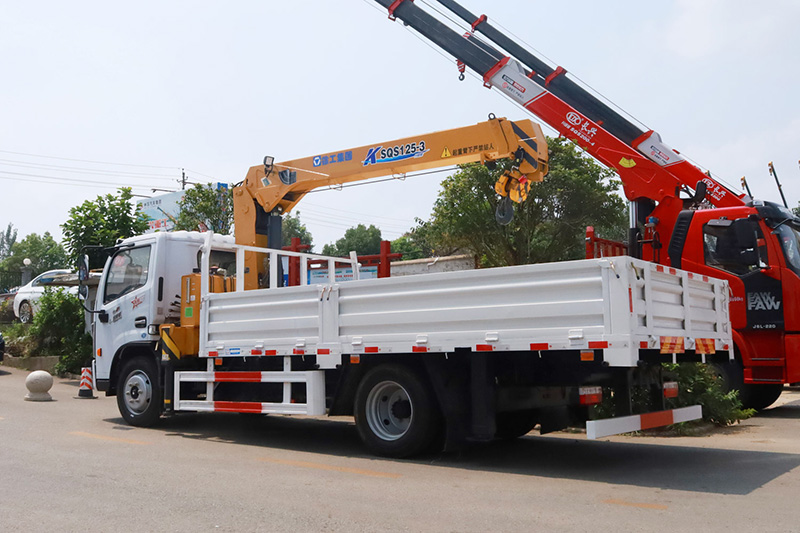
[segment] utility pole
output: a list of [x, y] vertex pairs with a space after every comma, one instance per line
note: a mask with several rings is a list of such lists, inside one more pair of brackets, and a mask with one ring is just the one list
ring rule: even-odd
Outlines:
[[187, 180], [184, 168], [181, 168], [182, 177], [181, 178], [181, 190], [185, 190], [185, 187]]

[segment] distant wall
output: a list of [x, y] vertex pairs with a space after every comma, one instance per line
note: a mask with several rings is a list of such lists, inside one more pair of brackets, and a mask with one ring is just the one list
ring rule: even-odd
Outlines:
[[429, 273], [476, 269], [476, 262], [474, 257], [470, 255], [457, 255], [433, 258], [427, 258], [405, 261], [391, 262], [391, 277]]

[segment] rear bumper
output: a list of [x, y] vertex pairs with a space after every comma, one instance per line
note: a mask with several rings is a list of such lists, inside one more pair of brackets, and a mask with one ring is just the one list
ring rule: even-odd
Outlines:
[[630, 416], [591, 421], [586, 422], [587, 439], [595, 439], [608, 436], [665, 426], [681, 422], [685, 422], [702, 418], [702, 409], [700, 405]]

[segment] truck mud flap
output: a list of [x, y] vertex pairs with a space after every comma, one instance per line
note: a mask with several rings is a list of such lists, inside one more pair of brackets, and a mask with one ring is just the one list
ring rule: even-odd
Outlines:
[[591, 421], [586, 422], [587, 438], [591, 440], [608, 436], [665, 426], [681, 422], [685, 422], [702, 418], [702, 408], [699, 404], [694, 406], [622, 417]]

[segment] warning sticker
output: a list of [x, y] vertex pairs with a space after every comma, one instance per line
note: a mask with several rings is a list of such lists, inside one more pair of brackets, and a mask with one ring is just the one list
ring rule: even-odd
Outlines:
[[449, 147], [444, 147], [444, 149], [442, 153], [441, 158], [444, 158], [451, 157], [452, 154], [451, 153], [448, 148]]

